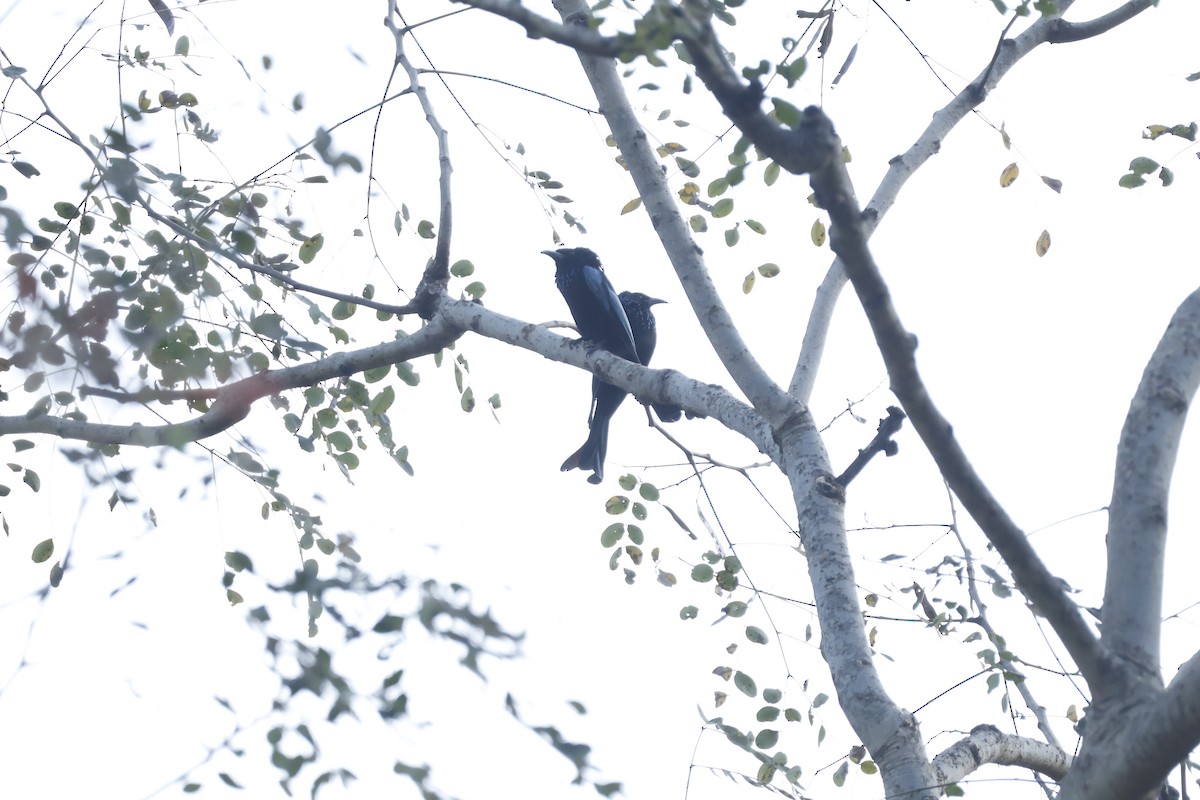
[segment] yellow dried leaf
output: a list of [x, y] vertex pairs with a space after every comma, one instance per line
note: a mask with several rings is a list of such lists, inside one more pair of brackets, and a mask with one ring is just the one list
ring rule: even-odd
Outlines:
[[1043, 230], [1036, 243], [1036, 252], [1039, 257], [1041, 257], [1045, 255], [1049, 248], [1051, 243], [1051, 237], [1047, 230]]
[[642, 201], [640, 197], [637, 197], [626, 203], [622, 208], [620, 213], [623, 215], [631, 212], [640, 207]]
[[1000, 177], [1000, 184], [1002, 188], [1006, 188], [1012, 184], [1017, 178], [1019, 174], [1019, 169], [1016, 163], [1012, 163], [1003, 170]]
[[756, 280], [756, 273], [752, 271], [747, 274], [743, 282], [742, 289], [744, 294], [749, 294], [753, 288]]
[[815, 220], [811, 229], [811, 240], [815, 246], [820, 247], [826, 242], [826, 229], [822, 221], [818, 219]]

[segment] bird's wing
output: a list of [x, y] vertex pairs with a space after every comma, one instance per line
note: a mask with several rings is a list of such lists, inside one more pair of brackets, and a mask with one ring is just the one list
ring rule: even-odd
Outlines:
[[635, 363], [640, 363], [630, 324], [620, 300], [607, 277], [600, 268], [584, 268], [584, 277], [590, 292], [603, 309], [604, 315], [620, 325], [623, 336], [613, 331], [614, 341], [607, 344], [612, 352]]

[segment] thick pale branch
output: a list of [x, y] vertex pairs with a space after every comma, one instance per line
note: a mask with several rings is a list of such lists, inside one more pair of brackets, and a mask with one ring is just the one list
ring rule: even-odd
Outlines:
[[720, 422], [728, 428], [743, 435], [776, 463], [780, 462], [779, 448], [766, 421], [754, 410], [735, 398], [720, 386], [698, 382], [676, 371], [652, 369], [633, 364], [602, 349], [590, 350], [576, 339], [569, 339], [551, 332], [547, 327], [526, 322], [494, 312], [474, 302], [444, 300], [438, 309], [437, 318], [447, 320], [453, 327], [466, 330], [537, 353], [549, 359], [591, 371], [613, 384], [628, 390], [639, 399], [681, 406], [685, 410], [704, 415]]
[[1148, 362], [1126, 418], [1118, 446], [1112, 500], [1109, 505], [1108, 562], [1102, 621], [1103, 641], [1110, 651], [1143, 671], [1146, 677], [1158, 677], [1165, 543], [1167, 532], [1167, 509], [1171, 477], [1188, 408], [1200, 384], [1200, 289], [1181, 303]]
[[1051, 31], [1047, 39], [1048, 43], [1066, 43], [1075, 42], [1101, 35], [1126, 22], [1143, 12], [1158, 4], [1158, 0], [1130, 0], [1125, 4], [1102, 16], [1085, 22], [1069, 22], [1060, 18], [1052, 20]]
[[[863, 620], [859, 588], [846, 534], [844, 486], [830, 473], [828, 456], [810, 413], [804, 411], [799, 424], [791, 425], [779, 433], [785, 464], [797, 510], [798, 524], [821, 630], [821, 653], [828, 665], [840, 705], [852, 727], [879, 766], [887, 795], [920, 800], [937, 796], [933, 789], [936, 783], [916, 720], [911, 713], [899, 707], [887, 692], [875, 664]], [[913, 787], [926, 787], [922, 793], [910, 793]]]
[[1156, 706], [1149, 718], [1154, 725], [1153, 736], [1168, 751], [1164, 757], [1165, 764], [1173, 764], [1183, 760], [1200, 740], [1200, 651], [1183, 664], [1162, 695], [1158, 698]]
[[1071, 763], [1071, 757], [1059, 748], [1034, 739], [1005, 733], [990, 725], [982, 725], [972, 729], [969, 736], [952, 745], [933, 759], [939, 786], [959, 782], [984, 764], [1009, 765], [1027, 768], [1045, 775], [1056, 781], [1065, 777]]
[[[830, 212], [830, 245], [844, 264], [869, 321], [889, 374], [891, 387], [948, 483], [1010, 568], [1019, 587], [1054, 628], [1090, 685], [1095, 685], [1101, 666], [1101, 651], [1096, 638], [1078, 609], [1037, 555], [1022, 532], [995, 499], [972, 466], [953, 435], [949, 422], [941, 415], [928, 394], [915, 363], [915, 338], [905, 330], [891, 301], [890, 293], [867, 246], [867, 236], [845, 165], [837, 158], [827, 168], [811, 175], [818, 203]], [[827, 145], [840, 153], [840, 144], [834, 140]]]
[[[39, 433], [103, 444], [124, 444], [140, 446], [179, 446], [223, 432], [245, 418], [254, 402], [264, 397], [435, 353], [469, 331], [535, 352], [551, 360], [588, 370], [646, 400], [673, 404], [714, 419], [747, 438], [776, 463], [782, 460], [770, 427], [762, 417], [719, 386], [701, 383], [673, 370], [655, 370], [633, 364], [602, 350], [590, 351], [577, 340], [559, 336], [547, 328], [493, 312], [477, 303], [442, 298], [435, 306], [432, 320], [418, 331], [395, 341], [333, 355], [308, 364], [264, 372], [216, 389], [197, 390], [196, 397], [213, 397], [212, 409], [186, 422], [160, 425], [107, 425], [45, 415], [0, 417], [0, 436]], [[103, 397], [103, 389], [89, 393]]]

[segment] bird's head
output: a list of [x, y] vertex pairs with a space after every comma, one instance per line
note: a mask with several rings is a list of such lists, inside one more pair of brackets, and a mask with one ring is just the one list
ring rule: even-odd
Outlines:
[[555, 260], [556, 265], [572, 267], [583, 267], [590, 266], [600, 268], [601, 263], [596, 253], [587, 248], [580, 247], [576, 248], [560, 248], [556, 250], [545, 250], [541, 252]]
[[620, 293], [619, 297], [624, 304], [631, 304], [647, 308], [657, 304], [664, 304], [668, 301], [648, 296], [640, 292], [633, 292], [625, 291]]

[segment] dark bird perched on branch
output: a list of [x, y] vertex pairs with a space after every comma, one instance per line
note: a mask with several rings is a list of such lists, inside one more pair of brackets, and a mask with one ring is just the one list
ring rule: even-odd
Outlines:
[[[593, 378], [592, 414], [589, 420], [589, 435], [583, 446], [563, 463], [561, 470], [580, 469], [591, 470], [594, 474], [587, 479], [596, 485], [603, 480], [603, 467], [606, 456], [608, 432], [610, 420], [627, 395], [626, 390]], [[637, 292], [621, 292], [619, 299], [630, 324], [640, 364], [648, 365], [656, 346], [656, 323], [650, 306], [666, 302]], [[683, 412], [678, 407], [655, 404], [655, 409], [664, 421], [677, 421]]]
[[[638, 292], [621, 292], [619, 298], [629, 320], [639, 358], [642, 365], [647, 366], [655, 350], [657, 341], [656, 322], [651, 306], [667, 302]], [[658, 403], [654, 403], [653, 407], [659, 418], [664, 422], [676, 422], [682, 417], [682, 409], [677, 406]]]
[[555, 282], [570, 310], [582, 338], [629, 361], [640, 363], [629, 320], [615, 291], [604, 273], [597, 255], [586, 247], [542, 251], [556, 262]]

